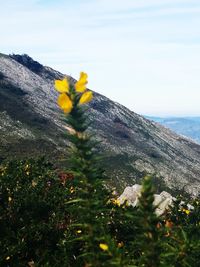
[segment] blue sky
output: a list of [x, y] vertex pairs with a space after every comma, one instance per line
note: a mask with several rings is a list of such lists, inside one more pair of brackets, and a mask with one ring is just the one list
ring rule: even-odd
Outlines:
[[200, 116], [200, 0], [194, 0], [56, 0], [1, 0], [0, 33], [1, 38], [0, 47], [0, 53], [26, 53], [43, 64], [50, 66], [77, 79], [80, 71], [86, 71], [90, 77], [88, 87], [126, 106], [137, 113], [149, 115]]

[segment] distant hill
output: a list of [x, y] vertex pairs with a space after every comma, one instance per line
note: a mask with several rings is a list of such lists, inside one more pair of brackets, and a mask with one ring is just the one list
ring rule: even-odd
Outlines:
[[146, 118], [147, 118], [154, 121], [159, 123], [166, 127], [167, 127], [177, 133], [185, 136], [191, 139], [200, 144], [200, 117], [164, 117], [166, 118], [158, 117], [154, 117], [146, 116]]
[[[94, 100], [90, 104], [90, 108], [88, 112], [88, 119], [92, 122], [91, 127], [98, 140], [102, 140], [99, 148], [105, 156], [104, 165], [111, 185], [116, 186], [118, 190], [122, 190], [125, 186], [140, 182], [141, 177], [148, 173], [153, 173], [158, 187], [166, 186], [170, 189], [184, 190], [193, 195], [200, 193], [200, 146], [189, 140], [172, 132], [164, 127], [141, 116], [121, 105], [95, 92]], [[57, 93], [53, 87], [54, 79], [61, 79], [64, 75], [57, 71], [38, 63], [27, 55], [11, 55], [11, 56], [0, 54], [0, 160], [15, 158], [33, 157], [41, 155], [45, 155], [57, 164], [60, 164], [68, 159], [67, 151], [68, 143], [65, 137], [65, 130], [62, 120], [62, 113], [56, 104], [57, 100]], [[73, 77], [68, 76], [71, 82], [75, 81]]]

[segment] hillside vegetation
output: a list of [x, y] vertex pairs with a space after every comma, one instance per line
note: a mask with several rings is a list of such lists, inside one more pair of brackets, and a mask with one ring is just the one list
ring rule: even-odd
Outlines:
[[[68, 152], [69, 158], [67, 167], [64, 163], [61, 167], [56, 169], [49, 161], [42, 158], [38, 159], [9, 161], [1, 165], [0, 172], [0, 266], [14, 267], [18, 266], [43, 267], [61, 266], [72, 267], [110, 267], [114, 266], [123, 267], [177, 267], [200, 266], [200, 204], [198, 199], [186, 200], [181, 204], [182, 197], [177, 195], [177, 201], [161, 216], [157, 216], [155, 212], [156, 208], [153, 204], [155, 191], [151, 175], [143, 178], [141, 194], [138, 207], [128, 206], [126, 201], [121, 206], [115, 193], [106, 186], [106, 178], [103, 162], [98, 152], [98, 143], [93, 132], [88, 131], [90, 124], [88, 117], [90, 109], [86, 104], [92, 100], [93, 93], [86, 89], [87, 79], [87, 74], [81, 73], [80, 78], [74, 85], [69, 83], [68, 79], [55, 80], [55, 88], [59, 92], [58, 104], [64, 113], [63, 124], [67, 126], [65, 134], [69, 143]], [[187, 205], [189, 200], [194, 208], [189, 209]]]

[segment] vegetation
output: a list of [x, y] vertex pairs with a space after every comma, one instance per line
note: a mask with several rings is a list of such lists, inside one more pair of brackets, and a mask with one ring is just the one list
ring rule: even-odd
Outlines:
[[153, 203], [155, 190], [152, 177], [146, 176], [143, 180], [142, 192], [137, 207], [128, 206], [126, 202], [121, 206], [115, 194], [106, 189], [106, 178], [102, 169], [101, 158], [97, 153], [95, 137], [88, 133], [87, 108], [85, 104], [92, 99], [92, 92], [86, 89], [87, 75], [82, 72], [79, 81], [74, 85], [70, 85], [66, 79], [55, 82], [55, 87], [59, 91], [58, 104], [66, 115], [65, 120], [68, 131], [66, 135], [72, 144], [69, 150], [70, 158], [70, 168], [63, 166], [62, 170], [55, 169], [52, 164], [43, 158], [39, 159], [7, 162], [0, 169], [0, 266], [14, 267], [18, 266], [43, 267], [63, 266], [70, 267], [96, 267], [101, 266], [110, 267], [114, 266], [151, 267], [177, 267], [200, 266], [200, 201], [192, 200], [193, 209], [189, 209], [186, 204], [180, 205], [182, 199], [178, 196], [175, 204], [160, 217], [156, 215]]

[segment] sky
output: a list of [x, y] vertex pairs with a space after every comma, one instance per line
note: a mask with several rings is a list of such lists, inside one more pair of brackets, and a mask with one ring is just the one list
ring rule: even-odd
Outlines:
[[46, 65], [78, 79], [80, 71], [88, 72], [88, 88], [100, 93], [140, 114], [159, 116], [200, 116], [200, 0], [194, 0], [5, 0], [0, 0], [0, 52], [7, 54], [27, 54], [44, 65]]

